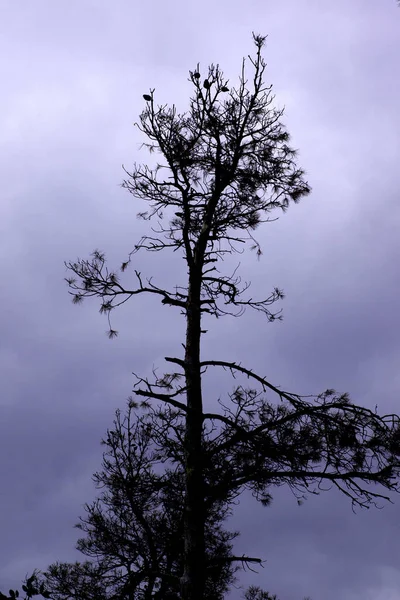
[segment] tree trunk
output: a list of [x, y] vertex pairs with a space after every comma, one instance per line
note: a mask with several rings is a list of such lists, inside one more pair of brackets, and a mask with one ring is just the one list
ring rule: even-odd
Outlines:
[[201, 270], [195, 267], [190, 270], [187, 306], [187, 323], [185, 357], [185, 372], [187, 391], [186, 442], [186, 485], [184, 549], [184, 571], [181, 580], [181, 594], [183, 600], [203, 600], [205, 581], [204, 548], [204, 494], [202, 456], [202, 435], [203, 415], [200, 363], [201, 314], [200, 307]]

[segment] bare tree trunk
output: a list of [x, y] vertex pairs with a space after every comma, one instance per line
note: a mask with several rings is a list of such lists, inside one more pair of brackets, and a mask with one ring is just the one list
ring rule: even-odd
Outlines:
[[205, 573], [204, 556], [204, 506], [202, 452], [202, 418], [203, 414], [200, 363], [201, 316], [200, 305], [201, 270], [197, 266], [190, 269], [188, 297], [187, 304], [187, 323], [185, 357], [185, 372], [187, 391], [186, 443], [186, 486], [184, 556], [184, 571], [181, 581], [181, 592], [183, 600], [203, 600], [204, 594]]

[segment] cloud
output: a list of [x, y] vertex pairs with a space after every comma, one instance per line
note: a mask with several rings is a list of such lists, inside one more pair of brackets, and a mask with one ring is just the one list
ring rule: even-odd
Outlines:
[[[330, 386], [350, 393], [355, 402], [397, 412], [399, 347], [398, 336], [399, 251], [398, 164], [399, 83], [396, 76], [399, 59], [398, 29], [400, 14], [394, 0], [323, 3], [303, 0], [272, 1], [224, 2], [142, 4], [140, 11], [130, 2], [83, 1], [76, 3], [38, 0], [1, 8], [0, 71], [4, 85], [0, 103], [0, 266], [3, 280], [0, 289], [0, 418], [2, 505], [0, 536], [8, 542], [0, 551], [0, 589], [18, 586], [25, 572], [57, 560], [76, 560], [74, 525], [95, 493], [90, 476], [101, 464], [100, 440], [111, 425], [116, 407], [123, 408], [133, 385], [132, 371], [146, 375], [156, 365], [163, 369], [162, 358], [180, 352], [184, 325], [178, 311], [160, 306], [154, 299], [136, 298], [116, 313], [113, 321], [121, 336], [111, 343], [104, 334], [107, 327], [95, 301], [74, 308], [66, 291], [64, 261], [87, 256], [97, 247], [106, 252], [111, 266], [120, 265], [146, 228], [135, 218], [142, 205], [118, 187], [123, 177], [121, 166], [149, 160], [139, 144], [144, 140], [133, 124], [142, 109], [142, 94], [155, 86], [157, 103], [174, 102], [184, 111], [190, 87], [187, 81], [188, 69], [218, 61], [233, 85], [237, 80], [242, 56], [252, 51], [251, 30], [267, 34], [267, 81], [273, 83], [278, 106], [286, 105], [285, 121], [314, 192], [277, 221], [258, 230], [264, 255], [259, 263], [250, 251], [227, 262], [228, 269], [240, 259], [243, 279], [253, 281], [252, 294], [264, 297], [275, 285], [285, 290], [283, 323], [267, 324], [258, 314], [206, 323], [203, 356], [241, 360], [288, 391], [319, 392]], [[398, 503], [354, 516], [347, 500], [332, 491], [309, 499], [300, 509], [288, 491], [278, 489], [272, 507], [262, 509], [246, 494], [235, 514], [235, 525], [243, 531], [237, 547], [268, 560], [258, 576], [244, 574], [242, 582], [259, 584], [285, 600], [299, 600], [305, 595], [326, 600], [396, 599], [400, 588], [396, 560], [398, 553]], [[178, 255], [149, 256], [137, 254], [135, 267], [162, 284], [185, 279], [184, 263]], [[210, 407], [233, 386], [228, 378], [216, 372], [206, 377], [206, 406]]]

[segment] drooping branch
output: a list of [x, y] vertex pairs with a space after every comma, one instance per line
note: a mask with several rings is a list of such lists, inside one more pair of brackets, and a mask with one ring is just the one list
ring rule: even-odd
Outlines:
[[223, 416], [211, 413], [203, 416], [212, 422], [216, 420], [222, 423], [221, 431], [210, 442], [208, 448], [208, 470], [210, 495], [235, 498], [243, 487], [249, 487], [262, 502], [268, 502], [271, 498], [269, 488], [287, 484], [294, 491], [310, 491], [310, 484], [318, 484], [318, 490], [310, 493], [319, 493], [323, 481], [331, 482], [351, 499], [353, 505], [366, 507], [377, 498], [388, 500], [389, 496], [383, 493], [376, 493], [358, 483], [378, 484], [390, 492], [400, 491], [398, 479], [400, 472], [400, 418], [396, 415], [380, 416], [366, 408], [352, 405], [346, 395], [333, 397], [333, 391], [329, 390], [315, 398], [315, 404], [302, 399], [295, 407], [286, 401], [275, 406], [268, 403], [253, 390], [245, 390], [239, 385], [230, 397], [236, 409], [226, 408]]
[[[65, 279], [70, 289], [69, 293], [73, 296], [73, 302], [78, 304], [86, 297], [97, 296], [101, 298], [100, 312], [107, 315], [110, 327], [109, 336], [114, 337], [118, 333], [111, 328], [110, 317], [110, 312], [114, 309], [128, 301], [131, 297], [144, 293], [155, 294], [162, 297], [162, 303], [186, 309], [186, 296], [178, 291], [178, 286], [175, 293], [171, 293], [154, 285], [151, 278], [147, 279], [147, 285], [145, 285], [140, 272], [135, 269], [135, 275], [139, 285], [136, 289], [128, 289], [122, 286], [116, 273], [109, 271], [105, 264], [105, 256], [97, 250], [92, 253], [93, 260], [83, 260], [79, 259], [75, 262], [65, 263], [66, 267], [71, 270], [79, 279], [79, 283], [75, 277]], [[123, 263], [121, 270], [124, 271], [127, 263]]]
[[[109, 272], [107, 268], [104, 268], [105, 262], [104, 255], [96, 251], [91, 255], [94, 257], [92, 261], [84, 260], [79, 260], [74, 263], [66, 263], [66, 266], [72, 270], [75, 274], [81, 278], [82, 283], [78, 285], [75, 279], [71, 278], [66, 279], [70, 288], [77, 292], [68, 292], [74, 296], [74, 302], [79, 303], [83, 298], [93, 296], [109, 297], [113, 298], [103, 303], [101, 312], [106, 312], [121, 305], [133, 296], [142, 293], [151, 293], [163, 296], [162, 303], [186, 308], [186, 302], [182, 300], [185, 296], [181, 294], [175, 294], [178, 298], [165, 290], [158, 287], [151, 283], [152, 278], [147, 280], [148, 287], [144, 285], [142, 280], [141, 273], [135, 270], [135, 274], [140, 286], [135, 289], [126, 289], [119, 283], [118, 276], [113, 272]], [[121, 295], [125, 296], [124, 300], [112, 305], [112, 300]]]
[[[240, 363], [216, 360], [210, 360], [206, 361], [201, 361], [201, 367], [208, 366], [221, 366], [225, 369], [229, 369], [234, 377], [234, 370], [245, 374], [248, 378], [252, 378], [262, 385], [263, 390], [265, 391], [269, 389], [275, 392], [282, 399], [286, 399], [295, 407], [300, 405], [302, 396], [295, 394], [290, 394], [281, 390], [267, 381], [265, 377], [262, 377], [256, 374], [250, 369], [242, 367]], [[166, 360], [170, 360], [172, 362], [170, 359], [166, 358]]]
[[[263, 392], [272, 391], [280, 398], [281, 403], [276, 406], [271, 405], [254, 390], [245, 390], [239, 385], [230, 397], [233, 409], [219, 402], [224, 409], [223, 413], [203, 413], [203, 421], [218, 422], [223, 426], [216, 436], [207, 439], [208, 471], [211, 475], [209, 491], [210, 497], [236, 497], [243, 487], [250, 486], [265, 499], [269, 498], [268, 489], [272, 486], [286, 484], [293, 490], [310, 490], [309, 485], [315, 481], [320, 491], [322, 481], [329, 481], [351, 498], [353, 504], [365, 507], [377, 498], [388, 500], [387, 494], [376, 493], [358, 484], [357, 479], [368, 485], [379, 484], [389, 491], [398, 491], [398, 484], [393, 482], [400, 471], [400, 436], [399, 417], [393, 414], [381, 416], [367, 408], [353, 405], [346, 394], [336, 395], [333, 389], [316, 396], [303, 396], [284, 392], [256, 373], [233, 362], [221, 361], [201, 361], [201, 367], [218, 366], [231, 370], [233, 375], [238, 372], [260, 384]], [[184, 368], [184, 360], [165, 356], [166, 360]]]

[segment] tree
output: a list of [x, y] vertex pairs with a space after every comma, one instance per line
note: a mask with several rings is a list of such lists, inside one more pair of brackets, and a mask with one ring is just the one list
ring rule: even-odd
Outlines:
[[[39, 573], [36, 569], [30, 577], [26, 576], [22, 589], [25, 593], [25, 600], [30, 600], [36, 596], [41, 596], [42, 598], [49, 599], [50, 597], [50, 593], [45, 587], [44, 583], [39, 581]], [[20, 596], [19, 591], [10, 589], [9, 592], [9, 597], [0, 592], [0, 600], [17, 600]]]
[[[92, 476], [96, 486], [101, 492], [100, 497], [91, 504], [84, 505], [87, 515], [76, 526], [87, 535], [78, 540], [77, 547], [90, 561], [70, 563], [54, 563], [42, 574], [35, 572], [28, 583], [31, 593], [27, 598], [37, 595], [39, 588], [51, 600], [112, 600], [175, 599], [179, 597], [179, 575], [182, 569], [183, 537], [184, 452], [177, 438], [184, 434], [184, 415], [179, 411], [148, 408], [143, 414], [138, 414], [137, 405], [130, 400], [125, 418], [117, 411], [113, 430], [109, 430], [103, 443], [107, 448], [103, 456], [102, 470]], [[240, 558], [243, 564], [262, 563], [260, 559], [233, 556], [231, 542], [239, 533], [225, 531], [221, 526], [229, 511], [226, 505], [211, 503], [207, 515], [205, 540], [207, 555], [205, 597], [214, 600], [222, 599], [235, 579], [237, 568], [232, 564]]]
[[245, 595], [245, 600], [278, 600], [276, 595], [270, 595], [269, 593], [262, 590], [257, 586], [250, 586]]
[[[107, 269], [105, 255], [96, 250], [90, 259], [66, 263], [73, 276], [67, 279], [75, 304], [92, 295], [101, 298], [100, 311], [108, 316], [110, 337], [117, 335], [110, 322], [110, 312], [137, 294], [157, 294], [163, 304], [179, 308], [187, 323], [183, 357], [164, 357], [180, 370], [149, 380], [136, 375], [135, 394], [149, 401], [161, 401], [185, 414], [184, 434], [179, 443], [184, 452], [184, 552], [180, 579], [182, 600], [202, 600], [205, 596], [207, 510], [211, 503], [221, 502], [230, 507], [246, 487], [266, 506], [271, 500], [271, 487], [288, 484], [300, 503], [305, 492], [319, 493], [324, 482], [334, 485], [350, 498], [353, 506], [368, 507], [380, 498], [390, 499], [386, 492], [398, 490], [400, 429], [398, 415], [379, 416], [377, 412], [352, 404], [346, 394], [336, 394], [333, 390], [307, 397], [282, 391], [263, 376], [255, 374], [250, 367], [227, 360], [201, 358], [202, 316], [240, 315], [247, 307], [259, 311], [271, 322], [282, 317], [269, 307], [284, 296], [277, 287], [267, 298], [258, 300], [245, 296], [250, 284], [242, 284], [236, 268], [232, 276], [222, 271], [224, 256], [236, 253], [250, 241], [259, 258], [263, 252], [252, 234], [260, 224], [270, 220], [269, 215], [274, 208], [284, 210], [311, 192], [302, 170], [296, 166], [295, 153], [289, 146], [289, 136], [281, 122], [283, 112], [274, 108], [271, 86], [264, 85], [265, 63], [261, 52], [266, 38], [253, 34], [256, 51], [255, 58], [249, 57], [254, 72], [248, 83], [244, 60], [238, 88], [229, 88], [219, 67], [211, 65], [203, 82], [198, 68], [189, 74], [194, 90], [187, 114], [178, 114], [175, 107], [156, 106], [153, 89], [145, 98], [146, 106], [140, 117], [139, 129], [148, 139], [146, 147], [161, 154], [163, 160], [154, 169], [135, 164], [122, 185], [135, 197], [148, 201], [151, 210], [138, 215], [146, 220], [158, 218], [158, 227], [138, 242], [121, 267], [122, 274], [130, 266], [136, 253], [142, 250], [157, 252], [170, 248], [185, 260], [187, 267], [187, 288], [162, 289], [135, 269], [133, 286], [122, 285], [119, 273]], [[238, 384], [220, 412], [204, 413], [202, 396], [202, 380], [209, 368], [227, 369], [235, 376], [249, 379], [254, 387]], [[266, 392], [279, 398], [277, 404], [269, 402]], [[372, 488], [372, 483], [382, 486], [378, 491]]]
[[[278, 600], [277, 595], [271, 595], [257, 586], [250, 586], [246, 592], [244, 596], [244, 600]], [[302, 600], [312, 600], [308, 597]]]
[[[23, 586], [27, 600], [37, 595], [54, 600], [120, 600], [175, 599], [179, 597], [179, 575], [182, 569], [183, 541], [184, 451], [178, 439], [183, 437], [185, 424], [182, 411], [149, 407], [139, 415], [138, 405], [130, 399], [125, 417], [121, 419], [121, 411], [117, 411], [113, 429], [107, 431], [101, 471], [94, 474], [93, 481], [101, 493], [99, 498], [90, 504], [85, 505], [86, 516], [75, 526], [87, 535], [78, 540], [77, 547], [90, 561], [70, 563], [53, 562], [43, 574], [36, 570]], [[262, 564], [260, 559], [246, 556], [233, 556], [231, 542], [240, 534], [223, 530], [222, 525], [230, 511], [226, 504], [210, 502], [207, 513], [205, 538], [207, 554], [205, 597], [214, 600], [222, 599], [236, 579], [235, 575], [239, 568], [233, 564], [239, 560], [248, 568], [250, 563]], [[245, 600], [278, 600], [252, 585], [245, 594]], [[19, 597], [19, 592], [10, 590], [9, 596], [0, 595], [5, 600], [14, 600]]]
[[[127, 600], [179, 598], [179, 580], [183, 562], [184, 466], [183, 450], [175, 437], [184, 433], [184, 416], [175, 410], [150, 409], [142, 415], [137, 414], [137, 405], [130, 402], [125, 419], [117, 412], [114, 429], [107, 432], [107, 438], [102, 442], [108, 447], [103, 457], [103, 469], [93, 476], [96, 487], [102, 491], [100, 497], [90, 505], [85, 505], [86, 515], [77, 526], [87, 536], [78, 540], [77, 549], [92, 560], [84, 563], [54, 563], [44, 575], [43, 583], [55, 600], [110, 600], [116, 598]], [[235, 580], [231, 541], [239, 534], [226, 531], [221, 526], [229, 511], [224, 503], [210, 503], [205, 527], [206, 571], [205, 598], [216, 600], [223, 598], [230, 584]], [[240, 557], [243, 562], [262, 562], [248, 557]], [[173, 446], [177, 450], [171, 453]]]

